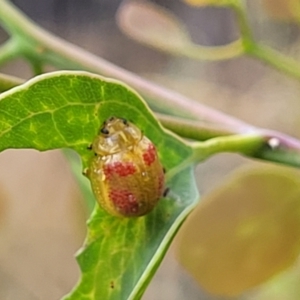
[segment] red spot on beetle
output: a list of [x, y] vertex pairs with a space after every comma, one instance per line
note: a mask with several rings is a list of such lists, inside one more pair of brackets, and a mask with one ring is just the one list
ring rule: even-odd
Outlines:
[[147, 165], [149, 166], [155, 161], [156, 157], [156, 150], [153, 144], [149, 144], [148, 148], [143, 154], [143, 159], [146, 164]]
[[104, 167], [104, 173], [107, 178], [112, 178], [110, 177], [114, 174], [116, 174], [122, 177], [126, 177], [126, 176], [134, 174], [136, 171], [136, 169], [133, 163], [129, 162], [124, 163], [118, 162], [114, 162], [116, 163], [106, 164]]
[[117, 210], [123, 214], [131, 216], [130, 215], [138, 213], [139, 205], [136, 198], [133, 194], [133, 193], [126, 190], [117, 190], [115, 189], [110, 191], [109, 196]]

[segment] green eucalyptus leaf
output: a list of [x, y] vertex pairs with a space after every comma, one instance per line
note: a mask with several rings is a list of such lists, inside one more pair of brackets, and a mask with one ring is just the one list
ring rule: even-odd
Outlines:
[[[192, 148], [174, 135], [161, 127], [143, 100], [127, 86], [116, 81], [85, 72], [64, 71], [41, 75], [18, 87], [12, 89], [0, 95], [0, 151], [10, 148], [33, 148], [41, 151], [60, 148], [71, 148], [79, 154], [82, 160], [83, 168], [87, 167], [94, 153], [88, 149], [104, 120], [112, 116], [125, 118], [136, 124], [157, 147], [161, 161], [167, 170], [167, 186], [171, 188], [169, 195], [160, 201], [156, 208], [148, 215], [140, 218], [126, 219], [117, 218], [109, 215], [96, 204], [88, 225], [88, 235], [84, 245], [77, 257], [82, 273], [79, 283], [64, 299], [139, 299], [153, 275], [180, 225], [199, 200], [198, 193], [195, 185], [192, 166], [186, 165], [193, 153]], [[94, 197], [86, 182], [80, 186], [84, 188], [84, 196], [89, 199], [88, 203], [93, 203]], [[84, 176], [77, 174], [78, 180], [82, 183], [87, 180]], [[73, 170], [79, 168], [73, 165]]]

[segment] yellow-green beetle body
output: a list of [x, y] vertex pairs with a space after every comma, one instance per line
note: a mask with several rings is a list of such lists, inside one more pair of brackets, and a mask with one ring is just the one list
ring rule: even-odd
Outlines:
[[92, 145], [92, 149], [95, 153], [95, 157], [92, 160], [87, 174], [91, 182], [92, 188], [99, 204], [103, 208], [110, 214], [121, 217], [136, 217], [144, 215], [150, 212], [155, 206], [164, 193], [164, 170], [159, 160], [156, 149], [152, 142], [146, 137], [142, 133], [136, 126], [123, 119], [112, 117], [104, 123], [98, 135], [95, 139]]

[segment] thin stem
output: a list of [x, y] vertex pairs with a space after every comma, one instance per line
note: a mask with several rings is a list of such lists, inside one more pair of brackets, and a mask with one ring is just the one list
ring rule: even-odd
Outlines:
[[43, 69], [44, 71], [43, 64], [37, 61], [32, 61], [32, 69], [34, 73], [35, 76], [42, 74], [43, 74]]
[[195, 143], [194, 148], [194, 155], [193, 160], [200, 162], [215, 154], [223, 152], [230, 152], [242, 154], [249, 156], [252, 156], [257, 153], [258, 149], [265, 145], [266, 141], [264, 137], [258, 134], [248, 134], [246, 135], [236, 135], [221, 137], [214, 138], [206, 141], [205, 142]]
[[281, 72], [282, 72], [299, 80], [300, 78], [300, 66], [299, 62], [278, 52], [267, 46], [256, 44], [254, 48], [253, 46], [248, 52], [248, 54], [263, 61], [264, 62], [269, 65]]
[[[178, 49], [174, 48], [173, 50], [170, 46], [164, 48], [160, 48], [160, 50], [164, 50], [165, 52], [170, 53], [174, 55], [179, 55], [184, 56], [191, 59], [197, 60], [216, 61], [221, 60], [225, 60], [238, 57], [244, 54], [243, 40], [239, 39], [225, 45], [219, 46], [201, 46], [196, 44], [190, 43], [192, 44], [187, 44], [184, 48]], [[159, 45], [154, 45], [149, 43], [148, 45], [154, 48], [159, 48]]]
[[252, 134], [227, 136], [214, 138], [200, 143], [196, 143], [194, 147], [196, 161], [200, 162], [217, 153], [225, 152], [238, 153], [253, 158], [269, 161], [300, 168], [300, 141], [291, 139], [291, 138], [284, 135], [281, 135], [276, 132], [261, 131], [261, 133], [257, 132]]
[[203, 142], [197, 142], [193, 144], [194, 152], [193, 156], [189, 158], [181, 164], [167, 173], [167, 178], [171, 178], [175, 174], [179, 172], [188, 165], [201, 162], [218, 153], [224, 153], [224, 152], [241, 154], [248, 157], [260, 159], [266, 161], [276, 162], [281, 164], [288, 165], [293, 167], [300, 168], [300, 141], [293, 138], [276, 132], [266, 130], [263, 130], [248, 134], [224, 136], [209, 139]]
[[246, 12], [246, 5], [244, 0], [240, 0], [238, 1], [231, 1], [233, 2], [229, 5], [234, 11], [236, 13], [237, 21], [239, 26], [241, 38], [243, 42], [244, 50], [246, 53], [249, 48], [251, 48], [254, 43], [254, 41], [251, 28], [250, 28]]
[[263, 129], [260, 133], [268, 142], [266, 146], [258, 153], [256, 157], [262, 159], [280, 163], [295, 167], [300, 167], [300, 143], [299, 139], [294, 138], [290, 136], [277, 132], [276, 131]]
[[194, 121], [173, 116], [171, 116], [159, 113], [154, 113], [164, 127], [181, 136], [190, 139], [200, 141], [204, 141], [216, 137], [230, 135], [234, 134], [236, 132], [232, 132], [231, 128], [226, 129], [226, 126], [217, 126], [213, 123], [198, 121]]
[[299, 168], [300, 166], [300, 141], [297, 139], [279, 132], [270, 130], [255, 128], [247, 134], [233, 135], [234, 133], [224, 127], [217, 127], [212, 124], [206, 122], [192, 121], [173, 117], [160, 114], [156, 114], [158, 118], [164, 126], [183, 137], [199, 141], [205, 141], [207, 142], [196, 144], [195, 149], [199, 156], [196, 160], [200, 160], [216, 153], [223, 152], [235, 152], [244, 154], [251, 157], [279, 163]]
[[[224, 151], [244, 153], [246, 155], [251, 157], [279, 163], [299, 168], [300, 166], [300, 141], [297, 139], [279, 132], [270, 130], [256, 128], [253, 131], [246, 135], [232, 135], [235, 134], [225, 127], [217, 127], [213, 124], [205, 122], [193, 121], [178, 118], [161, 114], [156, 114], [161, 123], [167, 128], [183, 137], [199, 141], [208, 141], [204, 143], [198, 144], [200, 159], [203, 155], [210, 156], [210, 155]], [[248, 143], [256, 142], [256, 138], [260, 147], [256, 148], [256, 143], [252, 144], [254, 151], [249, 151], [251, 148], [243, 148]], [[208, 153], [202, 148], [208, 146]], [[240, 138], [245, 136], [245, 140]]]
[[194, 165], [196, 162], [199, 163], [207, 159], [215, 154], [220, 153], [228, 152], [242, 154], [249, 156], [254, 156], [254, 154], [266, 144], [265, 138], [259, 134], [248, 134], [244, 135], [235, 135], [219, 137], [213, 138], [203, 142], [197, 142], [192, 144], [194, 151], [193, 155], [181, 164], [177, 166], [171, 170], [167, 172], [167, 180], [184, 169], [188, 165]]
[[0, 65], [4, 64], [14, 59], [18, 56], [20, 55], [20, 50], [19, 52], [18, 46], [14, 39], [10, 39], [0, 46]]
[[231, 6], [235, 12], [237, 16], [237, 21], [240, 29], [241, 35], [243, 41], [245, 53], [253, 57], [258, 59], [276, 69], [281, 72], [283, 72], [287, 75], [295, 78], [299, 80], [300, 78], [300, 65], [297, 60], [292, 59], [269, 47], [258, 43], [254, 40], [251, 29], [248, 22], [247, 17], [244, 1], [235, 1]]

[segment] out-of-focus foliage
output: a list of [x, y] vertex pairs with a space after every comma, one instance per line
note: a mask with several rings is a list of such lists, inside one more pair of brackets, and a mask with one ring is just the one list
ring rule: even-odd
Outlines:
[[241, 55], [244, 51], [241, 39], [239, 39], [224, 45], [211, 47], [201, 46], [193, 42], [189, 32], [183, 22], [176, 15], [160, 6], [147, 1], [140, 2], [132, 1], [125, 1], [118, 10], [117, 19], [118, 23], [121, 30], [130, 37], [139, 42], [156, 49], [173, 55], [182, 56], [199, 60], [223, 60]]
[[268, 15], [272, 18], [283, 21], [294, 21], [299, 22], [300, 20], [300, 1], [298, 0], [264, 0], [263, 3], [266, 11]]
[[214, 294], [234, 296], [243, 292], [266, 281], [276, 274], [293, 264], [299, 255], [300, 249], [300, 185], [299, 172], [292, 169], [274, 166], [264, 166], [252, 169], [242, 169], [223, 185], [211, 193], [198, 207], [185, 224], [180, 234], [177, 246], [179, 260], [183, 265], [204, 288]]
[[227, 0], [182, 0], [185, 2], [191, 5], [199, 6], [203, 6], [212, 5], [219, 6], [228, 5], [228, 4], [233, 1]]

